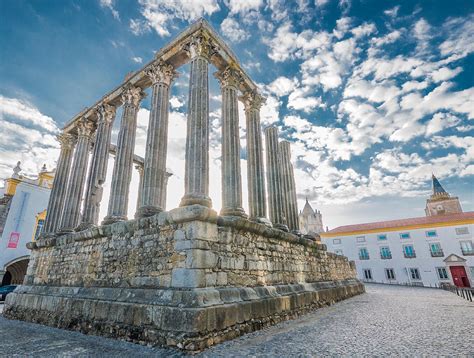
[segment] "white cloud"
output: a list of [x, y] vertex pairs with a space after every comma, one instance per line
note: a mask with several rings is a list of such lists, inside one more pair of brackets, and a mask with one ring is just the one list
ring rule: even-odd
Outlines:
[[289, 95], [288, 100], [288, 107], [297, 110], [301, 110], [307, 113], [312, 111], [319, 106], [321, 106], [321, 97], [316, 97], [308, 93], [310, 88], [297, 88]]
[[248, 38], [249, 34], [239, 26], [239, 24], [235, 19], [228, 17], [221, 23], [221, 30], [225, 36], [234, 42], [240, 42]]
[[431, 135], [439, 132], [446, 128], [452, 127], [456, 125], [462, 121], [459, 117], [449, 114], [440, 112], [433, 115], [432, 119], [428, 123], [426, 129], [426, 134]]
[[138, 57], [132, 57], [132, 60], [136, 63], [137, 63], [141, 64], [143, 61], [143, 59], [142, 58], [137, 56]]
[[[141, 13], [146, 21], [143, 26], [152, 28], [162, 37], [169, 36], [168, 23], [174, 19], [178, 19], [188, 21], [193, 21], [203, 16], [212, 14], [220, 9], [217, 0], [203, 0], [199, 1], [177, 0], [139, 0], [141, 7]], [[134, 20], [136, 22], [130, 24], [132, 31], [136, 34], [141, 32], [139, 24]]]
[[400, 6], [398, 5], [390, 9], [385, 10], [384, 13], [386, 15], [393, 18], [397, 17], [398, 12], [400, 8]]
[[263, 0], [226, 0], [225, 3], [226, 5], [229, 9], [231, 14], [238, 14], [236, 13], [244, 14], [248, 13], [248, 12], [253, 10], [254, 11], [258, 10], [263, 4]]
[[114, 18], [118, 20], [120, 19], [119, 13], [118, 12], [114, 7], [114, 0], [100, 0], [100, 6], [106, 8], [108, 8], [111, 12]]
[[298, 86], [298, 82], [295, 78], [291, 79], [283, 76], [281, 76], [277, 78], [267, 86], [268, 90], [270, 91], [279, 97], [285, 96], [289, 94]]
[[462, 67], [458, 67], [454, 69], [451, 69], [446, 67], [442, 67], [434, 71], [430, 74], [434, 82], [439, 82], [446, 81], [456, 76], [461, 72], [463, 71]]

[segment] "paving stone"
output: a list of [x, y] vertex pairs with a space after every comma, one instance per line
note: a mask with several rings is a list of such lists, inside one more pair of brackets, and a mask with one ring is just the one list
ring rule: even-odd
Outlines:
[[[425, 356], [474, 357], [474, 337], [472, 327], [474, 312], [474, 304], [467, 301], [449, 292], [435, 289], [397, 286], [367, 285], [367, 293], [318, 310], [294, 320], [284, 322], [261, 331], [254, 332], [231, 341], [225, 342], [201, 353], [195, 357], [300, 357], [409, 356]], [[0, 335], [5, 338], [0, 341], [0, 356], [57, 357], [184, 357], [185, 353], [169, 348], [155, 348], [67, 331], [25, 322], [7, 320], [0, 316]], [[3, 307], [0, 303], [0, 313]]]

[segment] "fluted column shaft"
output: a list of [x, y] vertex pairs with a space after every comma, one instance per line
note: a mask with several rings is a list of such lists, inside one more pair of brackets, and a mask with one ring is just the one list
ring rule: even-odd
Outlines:
[[140, 87], [130, 87], [125, 89], [122, 95], [123, 107], [120, 130], [118, 135], [117, 150], [114, 166], [108, 210], [108, 214], [104, 219], [103, 223], [107, 224], [127, 219], [128, 204], [130, 183], [133, 169], [133, 161], [137, 122], [137, 115], [140, 102], [144, 95]]
[[267, 214], [265, 188], [265, 175], [263, 157], [263, 150], [260, 117], [260, 110], [261, 106], [264, 102], [264, 98], [256, 93], [247, 93], [241, 98], [245, 106], [247, 137], [247, 169], [248, 193], [249, 211], [250, 217], [254, 219], [265, 218]]
[[57, 232], [59, 228], [62, 213], [64, 206], [68, 179], [72, 161], [73, 152], [75, 144], [75, 140], [72, 135], [65, 133], [58, 136], [58, 139], [61, 145], [61, 149], [53, 184], [49, 199], [46, 218], [42, 234], [44, 236]]
[[169, 99], [169, 88], [172, 81], [176, 74], [173, 67], [163, 62], [159, 62], [148, 69], [147, 73], [153, 83], [152, 90], [152, 100], [147, 139], [144, 170], [143, 189], [140, 207], [137, 213], [139, 217], [151, 216], [165, 209], [161, 205], [166, 174], [167, 145], [168, 135]]
[[282, 188], [281, 177], [279, 167], [279, 156], [278, 133], [278, 129], [274, 126], [265, 128], [266, 148], [267, 172], [268, 198], [270, 219], [274, 226], [283, 230], [288, 230], [286, 223], [286, 219], [284, 216], [284, 199], [282, 195]]
[[103, 185], [106, 179], [111, 139], [112, 124], [115, 117], [115, 107], [107, 104], [102, 104], [97, 109], [98, 123], [88, 179], [81, 223], [77, 229], [78, 231], [98, 224], [98, 220], [103, 191]]
[[242, 206], [242, 190], [240, 160], [239, 116], [238, 113], [238, 99], [237, 95], [238, 89], [238, 75], [232, 68], [228, 68], [216, 75], [221, 84], [222, 100], [222, 175], [222, 206], [221, 215], [234, 216], [246, 216]]
[[209, 195], [209, 99], [208, 76], [208, 66], [210, 51], [210, 46], [206, 39], [202, 38], [195, 38], [189, 45], [188, 51], [191, 58], [190, 67], [189, 100], [188, 107], [187, 130], [185, 162], [185, 193], [181, 201], [180, 206], [199, 204], [204, 206], [211, 207], [212, 203]]
[[296, 193], [294, 174], [293, 167], [291, 163], [291, 154], [290, 143], [287, 141], [282, 141], [279, 145], [280, 164], [279, 166], [281, 175], [282, 191], [284, 206], [284, 214], [286, 218], [288, 227], [291, 231], [295, 231], [299, 230], [298, 213]]
[[92, 124], [85, 119], [82, 119], [77, 128], [78, 134], [77, 144], [74, 155], [74, 159], [68, 184], [67, 191], [65, 197], [65, 207], [62, 216], [60, 228], [60, 232], [71, 232], [76, 228], [80, 220], [80, 216], [81, 202], [85, 184], [90, 146], [90, 142], [92, 131]]
[[160, 205], [163, 210], [166, 210], [167, 200], [167, 188], [169, 177], [173, 174], [166, 172], [164, 178], [161, 200]]

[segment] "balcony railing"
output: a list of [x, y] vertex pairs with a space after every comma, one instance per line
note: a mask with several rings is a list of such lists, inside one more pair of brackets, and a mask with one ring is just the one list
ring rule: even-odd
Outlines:
[[470, 255], [474, 255], [474, 249], [462, 249], [462, 254], [466, 256]]
[[415, 252], [409, 253], [404, 252], [404, 257], [407, 258], [416, 258], [416, 254]]
[[388, 255], [381, 255], [381, 259], [392, 259], [392, 255], [390, 254]]
[[440, 250], [436, 251], [431, 251], [431, 256], [434, 257], [443, 257], [444, 255], [444, 254], [443, 250]]
[[369, 256], [359, 256], [359, 260], [369, 260]]

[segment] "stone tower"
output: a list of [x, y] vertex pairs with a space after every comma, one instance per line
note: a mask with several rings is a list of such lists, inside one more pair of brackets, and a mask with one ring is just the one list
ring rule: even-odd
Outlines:
[[300, 212], [299, 217], [300, 229], [303, 234], [318, 234], [324, 232], [322, 220], [322, 216], [321, 212], [317, 210], [313, 210], [307, 199], [305, 205], [302, 211]]
[[462, 213], [463, 211], [459, 201], [458, 197], [451, 197], [449, 193], [447, 193], [433, 173], [432, 178], [432, 193], [429, 199], [427, 199], [426, 204], [425, 212], [427, 216], [443, 215], [448, 214]]

